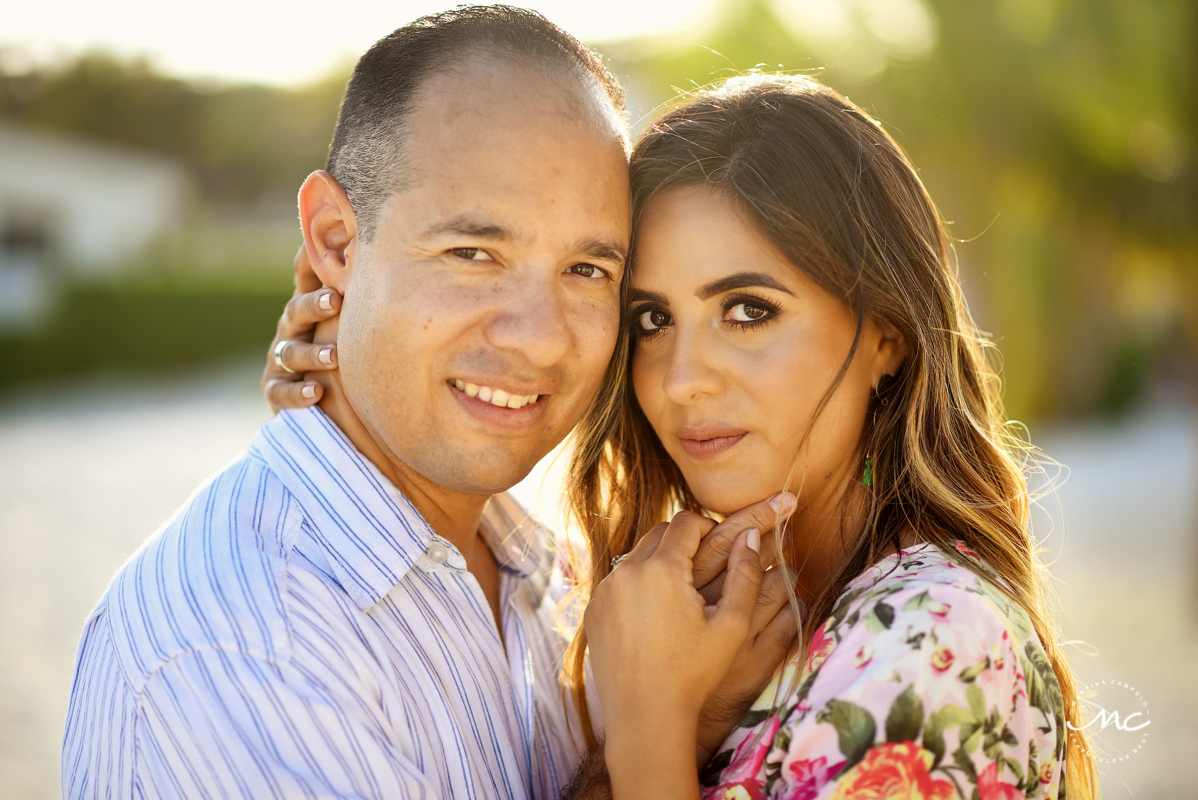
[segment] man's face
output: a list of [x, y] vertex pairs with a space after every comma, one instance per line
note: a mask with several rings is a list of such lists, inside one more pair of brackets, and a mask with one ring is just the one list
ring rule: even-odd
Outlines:
[[348, 400], [372, 437], [395, 460], [442, 488], [467, 494], [492, 494], [512, 487], [574, 427], [595, 395], [617, 340], [621, 278], [630, 230], [630, 204], [626, 157], [615, 113], [572, 81], [561, 85], [537, 72], [480, 58], [452, 74], [429, 77], [417, 97], [403, 142], [410, 184], [383, 204], [372, 243], [357, 242], [347, 251], [348, 273], [337, 339], [341, 377]]

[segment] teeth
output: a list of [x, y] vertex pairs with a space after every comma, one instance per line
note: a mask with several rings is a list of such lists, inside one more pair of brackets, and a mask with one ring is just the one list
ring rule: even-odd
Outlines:
[[536, 394], [528, 395], [514, 395], [500, 389], [466, 382], [456, 378], [452, 384], [459, 390], [471, 397], [475, 397], [498, 407], [504, 407], [515, 410], [522, 408], [529, 404], [537, 402], [540, 396]]

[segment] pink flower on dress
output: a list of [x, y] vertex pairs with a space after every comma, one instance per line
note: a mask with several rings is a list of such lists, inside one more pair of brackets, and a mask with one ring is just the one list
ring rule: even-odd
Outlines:
[[812, 760], [796, 760], [788, 765], [790, 789], [783, 795], [786, 800], [815, 800], [824, 786], [843, 769], [846, 762], [842, 760], [834, 765], [828, 766], [826, 757], [822, 757]]
[[1025, 795], [1016, 786], [1000, 781], [998, 776], [999, 766], [998, 762], [994, 762], [978, 775], [978, 782], [977, 786], [980, 800], [1025, 800]]
[[746, 732], [727, 767], [720, 773], [718, 786], [702, 790], [702, 800], [763, 800], [764, 788], [761, 772], [781, 723], [781, 718], [775, 715], [762, 722], [759, 728], [760, 734]]
[[732, 784], [723, 784], [714, 792], [704, 792], [704, 800], [764, 800], [762, 780], [752, 779], [740, 783]]
[[955, 544], [955, 549], [962, 554], [974, 560], [980, 562], [981, 560], [977, 553], [962, 542], [958, 541]]
[[932, 666], [938, 672], [943, 672], [951, 668], [956, 659], [952, 649], [947, 646], [939, 646], [932, 652]]
[[814, 633], [809, 650], [805, 670], [805, 674], [810, 674], [819, 668], [831, 653], [835, 646], [835, 641], [832, 636], [827, 633], [827, 621]]
[[874, 648], [869, 643], [865, 643], [858, 650], [855, 657], [856, 668], [860, 669], [867, 665], [872, 661], [874, 654]]

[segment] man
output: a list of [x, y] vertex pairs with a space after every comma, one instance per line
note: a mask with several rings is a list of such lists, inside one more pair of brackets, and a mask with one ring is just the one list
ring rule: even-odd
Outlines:
[[556, 677], [563, 642], [550, 626], [552, 559], [536, 526], [502, 493], [566, 436], [596, 395], [616, 341], [630, 217], [625, 138], [618, 85], [591, 52], [535, 13], [500, 6], [460, 9], [419, 20], [383, 39], [362, 57], [348, 86], [329, 155], [329, 171], [312, 174], [298, 195], [307, 256], [320, 279], [344, 297], [340, 318], [318, 329], [318, 339], [337, 342], [338, 361], [319, 408], [284, 413], [261, 428], [248, 452], [206, 486], [122, 570], [84, 628], [64, 743], [63, 786], [65, 797], [554, 797], [578, 761]]

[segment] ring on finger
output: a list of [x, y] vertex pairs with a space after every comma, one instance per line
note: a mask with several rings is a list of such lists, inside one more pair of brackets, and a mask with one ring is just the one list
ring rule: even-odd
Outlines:
[[291, 343], [291, 340], [280, 340], [276, 345], [273, 351], [273, 357], [276, 364], [279, 368], [288, 373], [294, 373], [297, 371], [288, 367], [282, 360], [282, 354], [285, 347]]
[[613, 557], [610, 563], [610, 568], [614, 570], [617, 566], [627, 558], [628, 558], [628, 554], [621, 554]]

